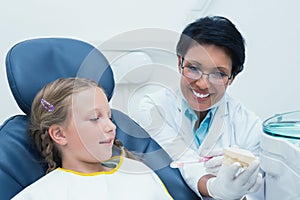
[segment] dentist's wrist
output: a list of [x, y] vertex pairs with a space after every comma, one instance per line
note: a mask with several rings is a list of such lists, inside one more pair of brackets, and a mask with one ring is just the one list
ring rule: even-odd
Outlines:
[[214, 183], [216, 179], [216, 177], [211, 177], [213, 178], [208, 179], [206, 183], [207, 190], [210, 197], [214, 198], [216, 200], [247, 200], [245, 195], [243, 195], [243, 196], [239, 198], [235, 198], [233, 199], [227, 196], [225, 195], [227, 194], [218, 194], [217, 190], [216, 192], [215, 189], [215, 188], [219, 186], [214, 185], [217, 183]]
[[216, 177], [211, 177], [213, 178], [208, 179], [206, 185], [209, 196], [215, 199], [216, 200], [222, 200], [222, 198], [218, 196], [214, 193], [214, 187], [212, 186], [214, 181], [215, 181]]

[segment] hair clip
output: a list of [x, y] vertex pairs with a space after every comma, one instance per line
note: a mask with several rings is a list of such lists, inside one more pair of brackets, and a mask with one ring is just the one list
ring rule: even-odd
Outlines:
[[54, 106], [47, 101], [42, 98], [41, 99], [40, 101], [42, 105], [48, 112], [52, 112], [54, 110]]

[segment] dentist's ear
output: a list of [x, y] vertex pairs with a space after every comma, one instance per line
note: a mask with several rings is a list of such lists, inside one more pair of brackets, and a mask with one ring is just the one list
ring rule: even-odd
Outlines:
[[181, 56], [179, 55], [177, 55], [178, 63], [178, 72], [181, 73], [181, 66], [183, 61]]
[[67, 140], [64, 133], [63, 128], [59, 125], [54, 125], [56, 124], [49, 126], [48, 132], [53, 141], [60, 145], [62, 145], [62, 146], [67, 144]]
[[228, 85], [231, 85], [235, 78], [234, 75], [230, 80], [229, 78]]

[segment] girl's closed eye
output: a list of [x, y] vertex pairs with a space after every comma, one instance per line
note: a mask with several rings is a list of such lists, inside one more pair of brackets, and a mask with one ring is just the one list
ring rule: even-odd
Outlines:
[[89, 119], [91, 121], [96, 121], [100, 119], [100, 116], [94, 116]]

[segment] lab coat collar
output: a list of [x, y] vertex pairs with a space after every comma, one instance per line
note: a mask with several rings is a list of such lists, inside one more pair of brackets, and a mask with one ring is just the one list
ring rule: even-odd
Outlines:
[[[185, 116], [185, 113], [183, 101], [181, 101], [180, 108], [177, 109], [181, 111], [182, 117], [182, 121], [180, 130], [183, 138], [188, 145], [193, 149], [197, 150], [198, 149], [199, 154], [202, 155], [206, 155], [212, 150], [213, 150], [217, 142], [220, 138], [224, 131], [225, 123], [226, 123], [226, 119], [228, 116], [228, 112], [227, 103], [228, 95], [229, 94], [225, 93], [221, 100], [211, 107], [216, 109], [211, 124], [211, 126], [205, 138], [201, 144], [199, 148], [197, 148], [196, 144], [194, 141], [193, 129], [193, 125], [189, 119]], [[177, 90], [178, 97], [181, 97], [184, 101], [184, 98], [180, 90], [178, 92]]]
[[226, 124], [226, 119], [228, 115], [228, 112], [226, 100], [226, 96], [224, 95], [223, 99], [218, 106], [213, 120], [210, 128], [205, 138], [201, 144], [198, 151], [201, 156], [205, 156], [209, 154], [214, 148], [224, 131], [224, 128]]

